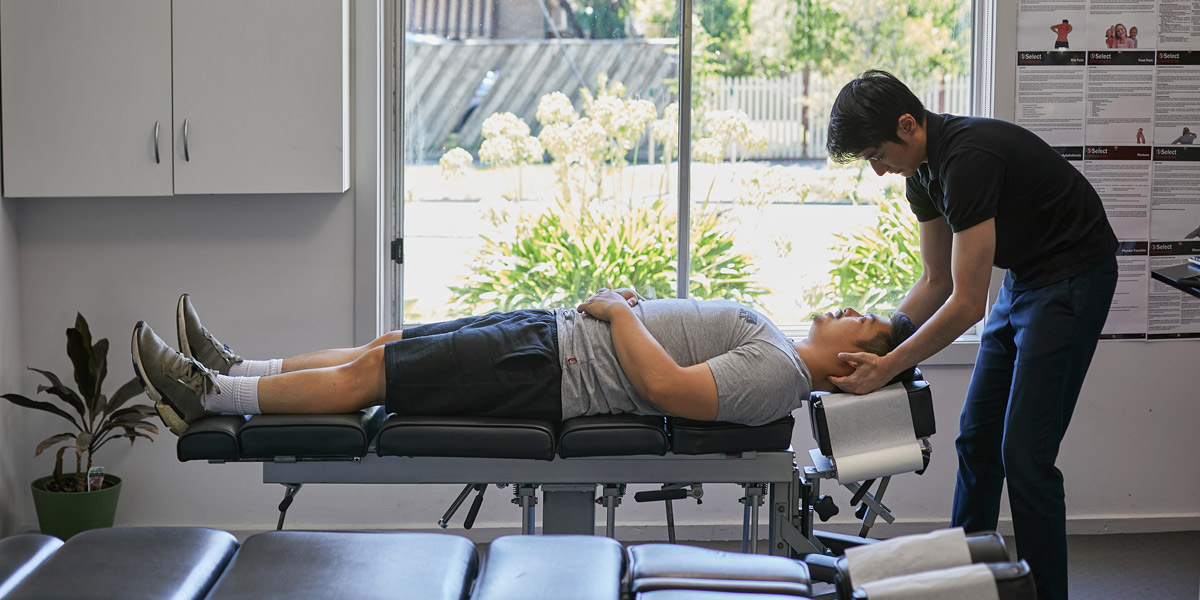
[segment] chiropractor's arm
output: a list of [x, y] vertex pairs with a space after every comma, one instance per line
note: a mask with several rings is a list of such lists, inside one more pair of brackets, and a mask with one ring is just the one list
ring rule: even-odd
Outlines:
[[881, 387], [902, 371], [931, 356], [948, 345], [984, 316], [995, 248], [995, 234], [994, 219], [990, 219], [952, 235], [951, 266], [953, 289], [949, 297], [911, 337], [891, 352], [882, 357], [868, 353], [841, 353], [839, 357], [856, 366], [855, 372], [848, 376], [839, 378], [830, 377], [830, 381], [843, 390], [855, 393], [867, 393]]
[[601, 290], [579, 306], [578, 310], [610, 323], [612, 339], [618, 360], [625, 374], [640, 394], [660, 409], [675, 416], [698, 420], [716, 420], [718, 410], [716, 382], [708, 365], [704, 363], [682, 368], [656, 340], [632, 311], [631, 304], [638, 302], [612, 290]]
[[918, 327], [925, 323], [945, 302], [953, 291], [952, 260], [953, 234], [948, 223], [942, 217], [919, 223], [920, 246], [923, 268], [920, 276], [898, 308]]

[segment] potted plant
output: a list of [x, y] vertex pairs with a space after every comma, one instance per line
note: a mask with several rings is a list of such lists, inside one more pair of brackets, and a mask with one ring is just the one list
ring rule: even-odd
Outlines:
[[[145, 391], [135, 377], [125, 383], [109, 398], [101, 390], [107, 371], [107, 355], [109, 344], [106, 338], [93, 343], [88, 324], [82, 315], [77, 314], [75, 326], [66, 330], [68, 355], [73, 366], [73, 375], [77, 391], [67, 387], [55, 373], [30, 367], [45, 378], [50, 385], [39, 385], [37, 391], [51, 395], [58, 403], [37, 401], [18, 394], [5, 394], [1, 397], [16, 405], [55, 414], [68, 422], [76, 430], [54, 435], [40, 442], [35, 449], [35, 456], [59, 444], [53, 474], [37, 479], [31, 484], [41, 532], [66, 539], [82, 530], [112, 526], [121, 485], [121, 479], [111, 474], [95, 474], [89, 479], [94, 453], [111, 440], [126, 438], [132, 444], [139, 438], [153, 439], [147, 434], [157, 434], [158, 428], [147, 419], [156, 416], [154, 408], [147, 404], [125, 406], [128, 402]], [[63, 459], [67, 451], [74, 451], [76, 472], [63, 474]]]

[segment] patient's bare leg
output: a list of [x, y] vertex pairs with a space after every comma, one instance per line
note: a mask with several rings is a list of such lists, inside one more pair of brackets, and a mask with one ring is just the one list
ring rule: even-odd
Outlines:
[[389, 342], [402, 339], [402, 332], [398, 330], [386, 333], [366, 345], [359, 347], [322, 350], [295, 356], [283, 359], [282, 370], [284, 374], [297, 371], [332, 367], [352, 363], [378, 347], [382, 358], [382, 347]]
[[[344, 357], [361, 350], [353, 361], [333, 366], [315, 367], [259, 378], [258, 383], [258, 404], [263, 414], [317, 414], [348, 413], [384, 402], [386, 380], [383, 362], [384, 348], [379, 339], [362, 348], [345, 349], [345, 354], [329, 355]], [[305, 355], [299, 358], [343, 352], [338, 349]]]

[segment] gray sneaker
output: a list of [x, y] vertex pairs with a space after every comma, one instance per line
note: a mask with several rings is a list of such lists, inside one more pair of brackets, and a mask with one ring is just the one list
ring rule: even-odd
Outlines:
[[155, 404], [156, 410], [166, 426], [177, 435], [181, 435], [189, 424], [207, 415], [217, 414], [204, 409], [203, 394], [214, 391], [219, 393], [213, 373], [198, 362], [179, 353], [158, 337], [143, 320], [135, 326], [131, 342], [131, 353], [135, 372], [146, 393]]
[[187, 293], [179, 297], [177, 308], [177, 332], [180, 350], [186, 357], [195, 359], [207, 368], [227, 376], [232, 365], [240, 362], [244, 359], [232, 352], [229, 347], [216, 339], [201, 323]]

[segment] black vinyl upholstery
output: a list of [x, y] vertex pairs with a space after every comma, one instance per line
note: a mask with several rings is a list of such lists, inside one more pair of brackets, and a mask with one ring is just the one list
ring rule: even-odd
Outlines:
[[[928, 383], [922, 380], [915, 380], [902, 382], [907, 390], [910, 409], [912, 415], [915, 439], [928, 438], [936, 433], [936, 422], [934, 416], [932, 395]], [[808, 404], [811, 430], [821, 452], [824, 456], [832, 456], [833, 452], [828, 433], [828, 427], [823, 406], [819, 399], [824, 393], [814, 394], [814, 401]]]
[[593, 456], [664, 455], [671, 447], [663, 417], [632, 415], [607, 415], [570, 419], [563, 422], [559, 436], [559, 456], [566, 458]]
[[790, 415], [766, 425], [748, 426], [724, 422], [696, 421], [678, 418], [670, 419], [673, 444], [673, 450], [676, 454], [693, 455], [715, 453], [734, 453], [754, 451], [785, 450], [790, 447], [795, 418]]
[[[996, 589], [999, 600], [1032, 600], [1036, 598], [1036, 587], [1027, 563], [1023, 560], [1015, 563], [985, 563], [991, 572], [996, 584]], [[869, 600], [873, 597], [859, 587], [851, 596], [843, 596], [854, 600]]]
[[518, 598], [525, 600], [550, 600], [569, 597], [573, 600], [618, 600], [621, 595], [621, 583], [625, 568], [625, 554], [619, 542], [610, 538], [591, 536], [507, 536], [496, 539], [489, 547], [484, 571], [472, 596], [473, 600], [504, 600]]
[[478, 571], [478, 560], [473, 543], [461, 537], [440, 534], [276, 531], [254, 535], [247, 539], [209, 596], [210, 600], [277, 598], [300, 599], [352, 598], [364, 600], [406, 597], [433, 600], [457, 600], [465, 597]]
[[[966, 543], [972, 563], [987, 563], [997, 577], [998, 590], [1002, 590], [1001, 599], [1012, 598], [1034, 598], [1032, 591], [1027, 596], [1024, 591], [1027, 584], [1033, 590], [1032, 575], [1028, 573], [1028, 567], [1021, 568], [1021, 563], [1012, 563], [1003, 537], [998, 532], [981, 532], [966, 535]], [[835, 559], [836, 574], [834, 580], [840, 598], [860, 598], [856, 592], [857, 586], [850, 578], [847, 560], [845, 556]], [[1007, 597], [1002, 592], [1009, 589]]]
[[120, 598], [124, 600], [187, 600], [204, 598], [237, 549], [236, 539], [230, 533], [209, 529], [181, 527], [145, 527], [89, 530], [72, 537], [15, 587], [5, 600], [32, 600], [74, 598]]
[[481, 458], [509, 458], [547, 460], [553, 460], [556, 445], [557, 425], [546, 421], [475, 417], [398, 416], [393, 414], [384, 422], [378, 438], [376, 452], [381, 456], [427, 456]]
[[[612, 538], [581, 535], [505, 536], [490, 543], [482, 568], [473, 542], [453, 534], [274, 531], [252, 535], [240, 545], [229, 532], [189, 527], [100, 528], [79, 534], [61, 546], [50, 536], [26, 535], [0, 540], [0, 599], [13, 600], [74, 598], [263, 600], [420, 598], [424, 600], [495, 600], [499, 599], [646, 600], [780, 600], [812, 597], [807, 565], [784, 557], [730, 553], [681, 545], [649, 544], [624, 548]], [[1029, 567], [1023, 563], [986, 563], [996, 579], [1001, 600], [1029, 600], [1035, 597]], [[868, 600], [861, 590], [838, 597]]]
[[643, 544], [629, 548], [634, 592], [669, 589], [721, 590], [779, 594], [807, 597], [811, 591], [808, 569], [804, 563], [782, 557], [732, 553], [703, 548], [665, 544]]
[[58, 549], [64, 542], [53, 536], [38, 534], [22, 534], [0, 540], [0, 598], [4, 597]]

